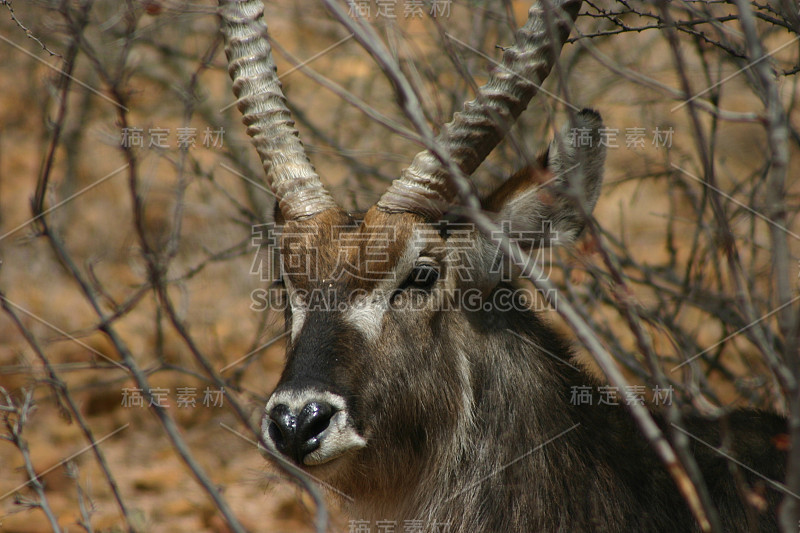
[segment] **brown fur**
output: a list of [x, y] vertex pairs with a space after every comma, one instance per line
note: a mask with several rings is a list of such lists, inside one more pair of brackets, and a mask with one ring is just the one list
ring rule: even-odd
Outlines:
[[[372, 291], [389, 283], [397, 307], [382, 314], [379, 336], [373, 340], [348, 322], [341, 308], [307, 311], [302, 329], [287, 347], [287, 365], [276, 391], [308, 390], [329, 392], [344, 398], [356, 432], [366, 440], [366, 446], [307, 470], [353, 499], [353, 519], [394, 521], [400, 528], [405, 520], [421, 520], [426, 531], [447, 523], [451, 532], [540, 531], [698, 531], [698, 526], [667, 472], [622, 406], [592, 405], [577, 406], [570, 403], [572, 387], [599, 385], [574, 359], [568, 346], [530, 310], [441, 309], [464, 285], [453, 273], [466, 262], [490, 289], [481, 295], [486, 302], [500, 291], [516, 289], [514, 282], [496, 281], [489, 274], [491, 244], [477, 232], [470, 233], [472, 247], [467, 250], [414, 215], [385, 213], [372, 208], [360, 225], [342, 212], [332, 210], [312, 219], [286, 224], [282, 252], [314, 259], [314, 277], [284, 261], [284, 273], [293, 289], [331, 286], [336, 300], [351, 303], [356, 289]], [[726, 531], [776, 530], [775, 508], [782, 495], [746, 470], [736, 470], [744, 485], [737, 485], [730, 461], [692, 439], [691, 446]], [[725, 426], [732, 443], [731, 456], [763, 475], [779, 481], [785, 468], [785, 454], [774, 446], [772, 438], [786, 431], [784, 418], [766, 413], [739, 410], [718, 423], [687, 415], [685, 430], [716, 447], [720, 445]], [[542, 169], [517, 174], [513, 182], [489, 198], [486, 205], [506, 217], [529, 220], [514, 209], [532, 209], [546, 213], [551, 201], [531, 192], [548, 172]], [[407, 249], [421, 230], [427, 235], [416, 257], [433, 258], [441, 275], [431, 291], [400, 290], [410, 267]], [[363, 257], [369, 247], [384, 251], [376, 276], [361, 263], [355, 270], [337, 270], [343, 249], [337, 244], [345, 233], [356, 245], [343, 252], [350, 262]], [[556, 230], [576, 235], [575, 216], [559, 216]], [[767, 506], [760, 510], [739, 488], [759, 494]], [[657, 412], [653, 414], [667, 433], [670, 429]], [[421, 304], [412, 310], [401, 305], [414, 301]], [[390, 240], [382, 230], [395, 228]]]

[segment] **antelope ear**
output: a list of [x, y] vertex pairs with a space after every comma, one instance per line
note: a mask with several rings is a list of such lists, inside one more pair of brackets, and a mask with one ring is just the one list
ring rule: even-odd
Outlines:
[[515, 174], [484, 201], [484, 208], [495, 213], [495, 221], [523, 247], [528, 248], [570, 243], [575, 241], [585, 225], [586, 217], [590, 215], [600, 194], [605, 156], [605, 147], [601, 142], [600, 129], [604, 127], [600, 115], [593, 110], [585, 109], [577, 114], [575, 123], [566, 125], [551, 143], [549, 149], [541, 158], [542, 168], [527, 168]]

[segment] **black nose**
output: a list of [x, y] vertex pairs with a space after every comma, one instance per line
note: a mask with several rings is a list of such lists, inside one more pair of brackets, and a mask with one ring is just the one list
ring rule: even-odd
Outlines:
[[336, 413], [334, 407], [325, 402], [309, 402], [295, 415], [287, 404], [279, 404], [273, 407], [269, 414], [270, 422], [268, 430], [269, 436], [279, 451], [299, 464], [303, 464], [303, 458], [310, 453], [319, 448], [321, 440], [321, 433], [329, 426], [332, 416]]

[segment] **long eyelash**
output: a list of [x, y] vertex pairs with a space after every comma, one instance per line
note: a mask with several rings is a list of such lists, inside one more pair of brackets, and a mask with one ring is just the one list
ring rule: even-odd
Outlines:
[[[415, 275], [417, 268], [415, 267], [408, 276], [398, 288], [397, 291], [402, 291], [406, 289], [419, 283], [417, 274]], [[434, 279], [430, 284], [431, 285], [437, 281], [439, 277], [439, 270], [433, 265], [429, 265], [433, 272], [429, 275], [433, 275]]]

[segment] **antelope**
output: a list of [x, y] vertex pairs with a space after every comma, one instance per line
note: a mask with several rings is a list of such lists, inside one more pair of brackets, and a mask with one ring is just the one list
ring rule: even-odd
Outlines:
[[[233, 90], [283, 221], [276, 244], [287, 300], [285, 326], [288, 333], [285, 369], [264, 410], [262, 430], [264, 455], [291, 461], [352, 499], [351, 516], [368, 522], [417, 520], [426, 529], [458, 532], [543, 531], [698, 531], [702, 529], [669, 473], [623, 407], [603, 404], [575, 406], [569, 399], [574, 386], [598, 386], [598, 381], [577, 362], [568, 344], [528, 305], [488, 306], [499, 293], [512, 294], [520, 286], [505, 274], [508, 261], [489, 237], [452, 216], [451, 208], [463, 200], [456, 175], [470, 176], [510, 128], [550, 72], [583, 2], [570, 0], [536, 3], [493, 77], [435, 138], [447, 160], [427, 149], [421, 152], [361, 218], [338, 207], [305, 154], [276, 74], [260, 0], [219, 1]], [[516, 173], [480, 205], [509, 236], [526, 231], [534, 236], [525, 246], [530, 251], [575, 241], [600, 195], [606, 149], [597, 140], [603, 124], [599, 113], [584, 109], [569, 126], [590, 130], [595, 143], [578, 148], [555, 138], [538, 166]], [[761, 479], [782, 480], [786, 458], [772, 438], [786, 431], [786, 420], [776, 414], [744, 410], [731, 413], [725, 422], [731, 429], [730, 455], [749, 468], [732, 473], [728, 459], [694, 441], [691, 448], [724, 531], [776, 531], [776, 509], [780, 494]], [[720, 445], [720, 424], [687, 415], [687, 430], [709, 444]], [[760, 507], [740, 498], [743, 486], [762, 494]], [[459, 297], [468, 292], [478, 305], [466, 305]], [[652, 414], [665, 427], [662, 415]]]

